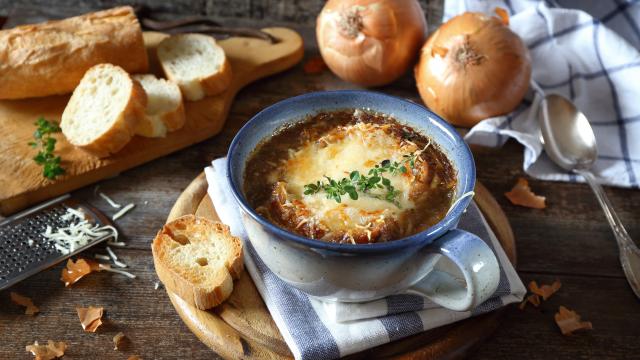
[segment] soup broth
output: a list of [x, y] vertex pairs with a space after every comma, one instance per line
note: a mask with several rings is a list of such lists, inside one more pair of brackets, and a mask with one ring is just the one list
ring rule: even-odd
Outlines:
[[283, 127], [257, 147], [248, 160], [244, 178], [244, 192], [251, 206], [271, 222], [287, 230], [309, 238], [338, 243], [364, 244], [396, 240], [424, 230], [438, 222], [446, 215], [455, 194], [456, 182], [455, 170], [445, 155], [431, 139], [389, 116], [357, 109], [320, 113]]

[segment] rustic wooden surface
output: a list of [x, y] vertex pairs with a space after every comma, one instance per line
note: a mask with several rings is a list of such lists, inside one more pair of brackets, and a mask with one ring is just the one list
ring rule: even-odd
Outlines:
[[[23, 145], [32, 140], [34, 128], [33, 123], [38, 117], [43, 116], [50, 121], [59, 122], [69, 96], [56, 96], [19, 100], [0, 100], [0, 134], [5, 140], [0, 145], [0, 167], [14, 176], [0, 179], [0, 214], [9, 215], [27, 207], [116, 175], [121, 172], [210, 138], [220, 132], [225, 122], [231, 104], [238, 91], [248, 83], [289, 68], [298, 63], [303, 58], [303, 45], [301, 37], [296, 32], [286, 28], [275, 27], [262, 30], [281, 40], [273, 44], [264, 40], [235, 37], [219, 41], [232, 67], [232, 78], [228, 88], [219, 94], [196, 101], [185, 101], [186, 122], [183, 127], [161, 138], [133, 137], [125, 147], [114, 155], [104, 158], [99, 158], [71, 145], [62, 134], [57, 137], [56, 153], [61, 156], [65, 174], [54, 180], [45, 179], [42, 175], [42, 167], [31, 160], [35, 153], [34, 149]], [[152, 57], [150, 63], [158, 63], [155, 50], [160, 41], [168, 35], [155, 32], [145, 32], [145, 46]]]
[[[245, 271], [242, 277], [234, 282], [234, 290], [226, 301], [212, 311], [204, 311], [186, 302], [169, 290], [167, 292], [175, 309], [189, 329], [204, 343], [221, 356], [227, 359], [244, 358], [248, 360], [268, 358], [273, 359], [289, 359], [293, 357], [261, 298], [251, 278]], [[397, 360], [409, 358], [423, 358], [427, 360], [436, 360], [454, 358], [466, 353], [494, 331], [498, 327], [505, 309], [504, 309], [421, 333], [348, 356], [350, 360], [363, 359], [381, 359], [392, 358]], [[510, 261], [516, 265], [516, 245], [512, 230], [506, 216], [495, 199], [482, 183], [476, 183], [474, 200], [492, 228]], [[172, 221], [181, 216], [192, 214], [214, 220], [220, 220], [211, 200], [207, 194], [207, 182], [203, 172], [183, 190], [170, 212], [166, 222]]]
[[[12, 290], [31, 296], [42, 311], [33, 318], [23, 314], [20, 308], [10, 302], [8, 291], [0, 293], [0, 359], [30, 359], [23, 347], [35, 340], [65, 340], [69, 343], [66, 359], [124, 359], [131, 354], [139, 354], [146, 359], [215, 359], [210, 350], [195, 337], [180, 320], [163, 290], [154, 290], [155, 274], [151, 258], [150, 241], [164, 222], [171, 207], [181, 192], [211, 159], [224, 155], [234, 135], [246, 120], [266, 106], [291, 96], [315, 90], [353, 88], [327, 72], [317, 76], [305, 75], [299, 65], [293, 69], [250, 85], [239, 93], [231, 109], [229, 118], [222, 132], [212, 139], [126, 172], [117, 177], [100, 183], [100, 189], [121, 203], [136, 202], [138, 206], [116, 224], [130, 246], [117, 252], [139, 278], [132, 280], [106, 273], [93, 274], [66, 289], [59, 280], [60, 266], [39, 274], [15, 286]], [[510, 141], [504, 148], [476, 154], [478, 179], [494, 194], [510, 220], [518, 245], [518, 270], [524, 282], [532, 280], [548, 283], [557, 278], [562, 281], [562, 289], [539, 309], [518, 310], [515, 306], [508, 308], [499, 329], [476, 349], [471, 359], [630, 359], [640, 357], [640, 303], [629, 288], [619, 265], [614, 237], [588, 185], [537, 181], [530, 179], [531, 186], [538, 193], [547, 196], [548, 208], [543, 210], [527, 209], [511, 205], [503, 195], [522, 175], [522, 146]], [[632, 238], [640, 239], [640, 192], [636, 190], [605, 188]], [[593, 323], [594, 331], [563, 337], [552, 320], [560, 304], [573, 309]], [[106, 323], [96, 334], [83, 333], [74, 306], [104, 306]], [[412, 79], [406, 76], [393, 84], [377, 90], [419, 101]], [[108, 214], [115, 212], [103, 200], [95, 196], [91, 186], [75, 193]], [[307, 23], [296, 28], [305, 38], [307, 57], [317, 55], [312, 27]], [[114, 351], [110, 338], [121, 330], [132, 340], [122, 352]], [[253, 21], [254, 26], [292, 25], [280, 18]], [[223, 21], [246, 25], [250, 20]], [[428, 6], [440, 9], [435, 3], [430, 1]], [[7, 8], [0, 5], [0, 15]]]

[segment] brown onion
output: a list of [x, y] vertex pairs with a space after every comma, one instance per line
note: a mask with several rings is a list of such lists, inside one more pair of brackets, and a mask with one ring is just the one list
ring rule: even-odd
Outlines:
[[386, 84], [396, 79], [408, 70], [425, 38], [426, 22], [423, 12], [417, 0], [328, 0], [317, 19], [316, 34], [321, 55], [329, 68], [342, 79], [365, 86], [377, 86]]
[[487, 16], [480, 13], [465, 13], [451, 19], [432, 34], [421, 50], [420, 60], [415, 69], [415, 76], [418, 89], [423, 100], [427, 106], [452, 124], [460, 126], [471, 127], [483, 119], [508, 113], [520, 103], [528, 88], [531, 74], [531, 68], [528, 50], [519, 36], [508, 28], [508, 20], [503, 11], [497, 11], [500, 18]]

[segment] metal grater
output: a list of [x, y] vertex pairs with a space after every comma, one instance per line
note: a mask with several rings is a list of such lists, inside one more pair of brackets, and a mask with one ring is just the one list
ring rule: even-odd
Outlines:
[[80, 209], [84, 212], [86, 218], [89, 222], [103, 226], [112, 224], [107, 217], [96, 209], [73, 198], [67, 194], [16, 214], [10, 217], [0, 221], [0, 291], [26, 278], [46, 269], [111, 237], [111, 234], [90, 241], [84, 246], [78, 248], [68, 254], [60, 251], [54, 246], [54, 241], [46, 238], [42, 235], [46, 229], [47, 225], [51, 226], [53, 230], [70, 225], [74, 220], [65, 221], [59, 218], [67, 212], [67, 208]]

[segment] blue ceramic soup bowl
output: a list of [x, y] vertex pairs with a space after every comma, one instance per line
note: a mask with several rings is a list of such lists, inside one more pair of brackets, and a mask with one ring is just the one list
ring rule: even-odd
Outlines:
[[[359, 302], [372, 300], [403, 291], [417, 292], [450, 309], [467, 310], [484, 301], [495, 291], [499, 277], [499, 268], [492, 250], [475, 235], [454, 229], [472, 198], [468, 193], [473, 191], [475, 183], [475, 165], [469, 148], [453, 127], [423, 106], [395, 97], [368, 91], [326, 91], [305, 94], [276, 103], [255, 115], [235, 136], [228, 153], [228, 179], [233, 195], [240, 206], [244, 224], [250, 243], [246, 250], [259, 256], [268, 268], [288, 284], [316, 298], [331, 301]], [[456, 200], [446, 216], [439, 222], [426, 230], [411, 236], [389, 242], [368, 244], [338, 244], [307, 238], [276, 226], [260, 215], [249, 204], [243, 192], [244, 174], [247, 161], [258, 145], [285, 124], [299, 121], [317, 113], [347, 109], [362, 109], [390, 115], [398, 121], [431, 138], [446, 155], [456, 170], [457, 176]]]

